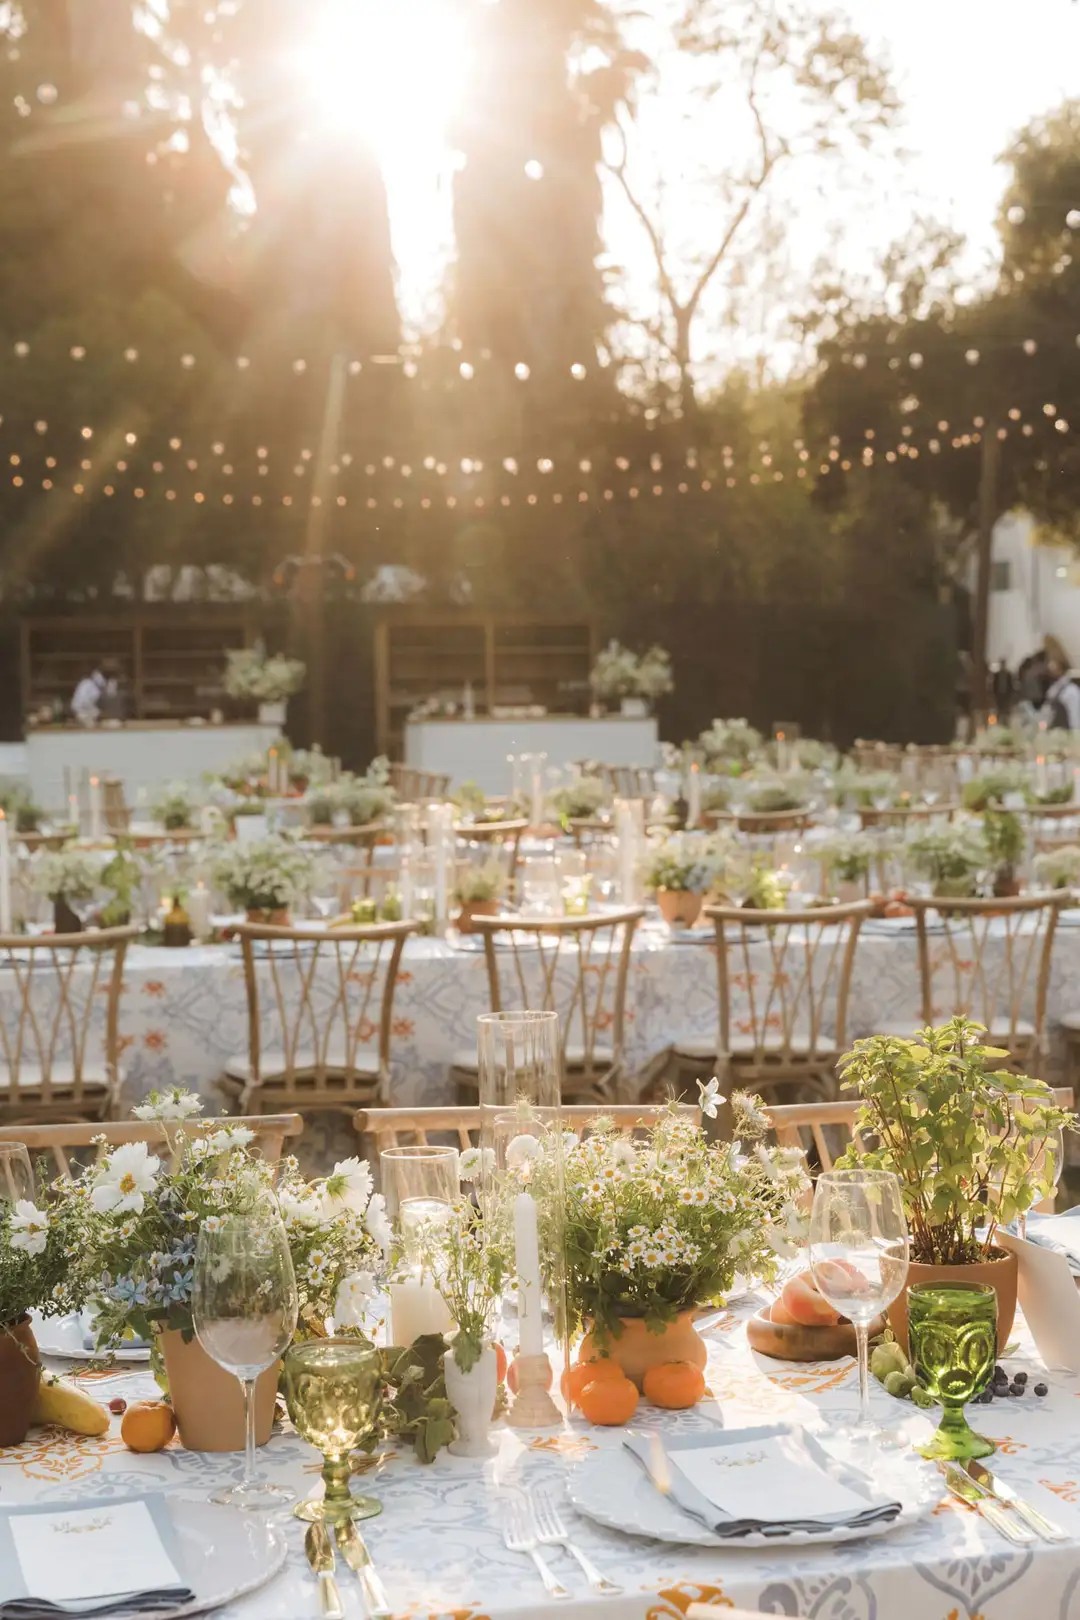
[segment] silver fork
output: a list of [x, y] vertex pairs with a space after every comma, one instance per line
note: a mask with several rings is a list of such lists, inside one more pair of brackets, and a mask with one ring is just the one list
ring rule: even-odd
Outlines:
[[537, 1536], [531, 1529], [524, 1502], [518, 1496], [508, 1496], [503, 1502], [503, 1539], [508, 1550], [529, 1555], [533, 1561], [549, 1596], [556, 1599], [567, 1599], [570, 1594], [551, 1570], [539, 1551]]
[[613, 1594], [622, 1592], [624, 1588], [606, 1577], [583, 1551], [576, 1546], [570, 1538], [564, 1522], [549, 1493], [544, 1489], [538, 1489], [530, 1501], [533, 1524], [539, 1543], [544, 1546], [558, 1546], [569, 1552], [577, 1561], [584, 1573], [591, 1588], [599, 1594]]

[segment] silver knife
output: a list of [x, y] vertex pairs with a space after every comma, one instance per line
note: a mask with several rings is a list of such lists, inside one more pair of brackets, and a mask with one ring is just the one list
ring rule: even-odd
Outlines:
[[1017, 1545], [1029, 1545], [1036, 1539], [1029, 1527], [1021, 1521], [1011, 1518], [1005, 1509], [986, 1492], [957, 1463], [941, 1460], [938, 1465], [950, 1494], [974, 1509], [994, 1528], [1009, 1541]]
[[365, 1542], [354, 1521], [349, 1520], [336, 1524], [336, 1536], [338, 1548], [345, 1561], [359, 1580], [370, 1620], [392, 1620], [392, 1612], [384, 1586], [376, 1571]]
[[345, 1612], [334, 1576], [335, 1560], [332, 1546], [325, 1526], [317, 1521], [308, 1525], [305, 1537], [305, 1550], [308, 1562], [318, 1581], [320, 1613], [324, 1620], [345, 1620]]
[[967, 1471], [976, 1483], [999, 1501], [1014, 1509], [1027, 1524], [1044, 1540], [1050, 1542], [1065, 1542], [1070, 1538], [1059, 1526], [1027, 1503], [1011, 1485], [996, 1476], [978, 1460], [971, 1460], [966, 1465]]

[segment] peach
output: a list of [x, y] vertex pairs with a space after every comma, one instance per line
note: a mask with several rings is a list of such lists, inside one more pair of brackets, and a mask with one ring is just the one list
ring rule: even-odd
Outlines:
[[781, 1298], [779, 1297], [771, 1302], [768, 1314], [770, 1322], [779, 1325], [793, 1326], [797, 1325], [796, 1320], [786, 1308]]
[[796, 1324], [809, 1326], [836, 1325], [840, 1319], [840, 1314], [819, 1292], [809, 1272], [803, 1272], [789, 1279], [784, 1285], [780, 1298], [783, 1307]]

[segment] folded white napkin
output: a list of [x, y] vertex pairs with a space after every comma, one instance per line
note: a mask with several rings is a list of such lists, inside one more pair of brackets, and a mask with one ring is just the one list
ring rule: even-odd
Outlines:
[[183, 1578], [178, 1541], [163, 1494], [155, 1493], [144, 1497], [13, 1508], [0, 1515], [0, 1620], [52, 1620], [56, 1617], [99, 1617], [170, 1610], [195, 1599]]

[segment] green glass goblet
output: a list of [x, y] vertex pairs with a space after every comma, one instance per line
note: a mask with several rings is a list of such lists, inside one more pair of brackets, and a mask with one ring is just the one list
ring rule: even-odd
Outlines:
[[913, 1285], [908, 1292], [909, 1339], [913, 1369], [921, 1385], [942, 1405], [941, 1423], [929, 1443], [918, 1448], [923, 1456], [934, 1459], [964, 1460], [992, 1455], [995, 1443], [971, 1430], [964, 1412], [965, 1405], [989, 1385], [995, 1364], [997, 1336], [997, 1292], [989, 1285], [959, 1282]]
[[379, 1499], [350, 1492], [350, 1452], [372, 1431], [381, 1405], [382, 1379], [378, 1352], [357, 1339], [337, 1338], [310, 1341], [292, 1346], [285, 1359], [285, 1393], [289, 1414], [297, 1431], [323, 1454], [323, 1496], [302, 1500], [292, 1511], [301, 1520], [333, 1523], [372, 1517], [383, 1511]]

